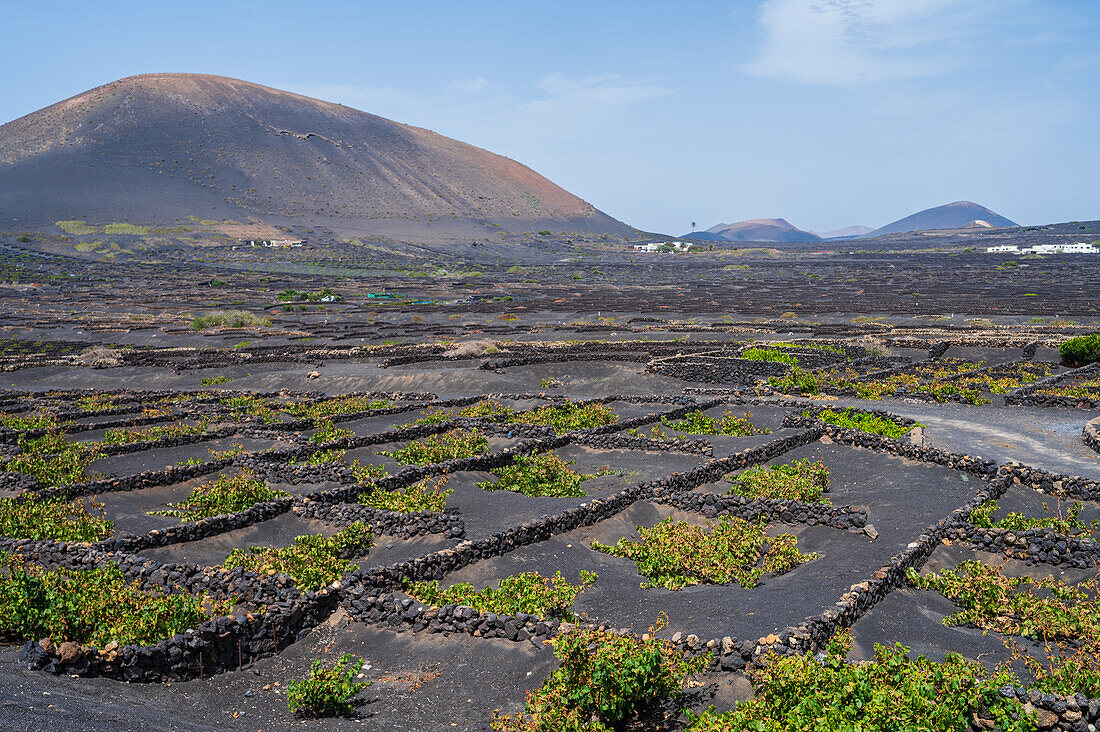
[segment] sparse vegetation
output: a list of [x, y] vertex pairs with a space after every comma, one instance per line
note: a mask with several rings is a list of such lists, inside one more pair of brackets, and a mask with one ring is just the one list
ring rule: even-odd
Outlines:
[[510, 421], [518, 423], [545, 425], [552, 427], [558, 434], [576, 430], [588, 429], [615, 423], [620, 419], [611, 409], [602, 403], [594, 402], [582, 404], [568, 401], [560, 406], [542, 406], [516, 414]]
[[258, 503], [272, 500], [289, 495], [285, 492], [272, 489], [261, 479], [257, 478], [249, 471], [245, 470], [233, 476], [224, 475], [194, 488], [188, 496], [178, 503], [168, 505], [167, 509], [151, 511], [150, 514], [177, 517], [185, 521], [193, 521], [212, 516], [241, 512]]
[[530, 496], [581, 497], [587, 494], [579, 487], [582, 482], [611, 472], [584, 474], [573, 471], [570, 467], [576, 461], [565, 461], [552, 452], [518, 456], [508, 465], [489, 471], [500, 477], [496, 482], [484, 481], [477, 484], [479, 488], [490, 491], [499, 490], [509, 490]]
[[671, 642], [655, 637], [660, 626], [654, 626], [644, 638], [618, 634], [610, 630], [574, 628], [551, 641], [561, 665], [538, 689], [528, 692], [524, 712], [512, 715], [493, 714], [492, 729], [502, 732], [608, 732], [612, 730], [643, 729], [649, 727], [639, 716], [655, 708], [662, 702], [680, 695], [689, 677], [704, 670], [709, 662], [709, 653], [689, 660]]
[[141, 590], [139, 582], [127, 582], [119, 568], [110, 566], [87, 570], [56, 569], [48, 570], [36, 565], [24, 565], [6, 553], [0, 553], [0, 635], [24, 640], [48, 638], [57, 643], [68, 641], [102, 648], [112, 641], [121, 645], [150, 645], [197, 626], [211, 617], [227, 614], [232, 601], [212, 602], [209, 598], [187, 594], [166, 594]]
[[606, 545], [596, 541], [590, 545], [595, 550], [633, 560], [647, 581], [642, 583], [643, 588], [664, 587], [675, 591], [691, 585], [736, 583], [747, 588], [755, 587], [766, 572], [780, 574], [815, 558], [817, 554], [804, 554], [797, 549], [797, 538], [790, 534], [768, 535], [763, 521], [751, 522], [735, 517], [726, 517], [717, 522], [708, 521], [705, 527], [674, 520], [670, 517], [651, 527], [636, 526], [640, 541], [623, 538], [615, 545]]
[[236, 328], [257, 327], [269, 327], [273, 324], [269, 318], [257, 316], [246, 311], [236, 310], [225, 310], [221, 311], [215, 311], [195, 317], [191, 323], [191, 328], [195, 330], [203, 330], [216, 327]]
[[517, 613], [533, 614], [543, 618], [557, 618], [569, 621], [575, 620], [570, 608], [577, 595], [597, 580], [597, 574], [582, 570], [580, 585], [570, 585], [559, 571], [549, 578], [534, 572], [527, 572], [500, 579], [498, 588], [487, 587], [478, 592], [470, 583], [458, 583], [445, 589], [441, 588], [438, 581], [424, 581], [412, 583], [406, 590], [408, 596], [434, 607], [450, 604], [464, 605], [482, 612], [513, 615]]
[[447, 500], [454, 490], [444, 489], [449, 477], [445, 475], [435, 481], [434, 485], [429, 487], [430, 480], [426, 479], [410, 486], [384, 491], [374, 491], [360, 494], [357, 500], [361, 504], [378, 509], [406, 513], [413, 513], [422, 511], [445, 512], [447, 505]]
[[[848, 429], [854, 429], [895, 439], [906, 436], [912, 428], [904, 426], [884, 417], [880, 417], [870, 413], [856, 411], [851, 408], [847, 408], [840, 412], [830, 409], [824, 409], [816, 415], [817, 419]], [[809, 417], [815, 416], [808, 411], [804, 411], [802, 416]]]
[[970, 729], [976, 712], [988, 714], [1001, 732], [1023, 732], [1033, 729], [1033, 724], [1016, 697], [1003, 697], [999, 689], [1018, 680], [1006, 670], [987, 671], [981, 664], [968, 661], [951, 652], [943, 663], [932, 662], [923, 657], [909, 658], [909, 648], [899, 645], [892, 649], [876, 644], [874, 661], [850, 665], [845, 658], [851, 646], [851, 636], [845, 632], [831, 638], [823, 662], [808, 654], [773, 658], [750, 673], [755, 698], [740, 702], [732, 712], [718, 713], [712, 708], [700, 715], [689, 714], [691, 732], [833, 732], [837, 730], [859, 730], [863, 732], [894, 732], [898, 730], [924, 730], [942, 732]]
[[820, 461], [812, 461], [808, 458], [772, 466], [756, 466], [729, 478], [734, 483], [729, 493], [752, 499], [791, 500], [826, 503], [830, 502], [822, 494], [828, 489], [829, 479], [829, 469]]
[[296, 537], [292, 546], [279, 548], [253, 546], [246, 549], [237, 548], [232, 550], [226, 559], [223, 566], [228, 569], [240, 567], [262, 575], [282, 573], [288, 575], [301, 590], [316, 590], [334, 582], [345, 574], [359, 568], [349, 562], [350, 557], [366, 551], [372, 544], [372, 532], [368, 526], [360, 522], [356, 522], [329, 538], [318, 535], [305, 535]]
[[289, 709], [293, 713], [316, 717], [335, 716], [350, 713], [353, 708], [351, 700], [372, 682], [356, 682], [365, 664], [364, 660], [353, 661], [351, 654], [343, 654], [332, 667], [325, 667], [319, 659], [314, 660], [311, 665], [310, 676], [306, 679], [293, 679], [287, 685], [287, 701]]
[[413, 441], [401, 449], [389, 452], [380, 452], [379, 455], [390, 457], [405, 465], [423, 465], [484, 454], [488, 448], [488, 439], [478, 430], [469, 430], [455, 429], [446, 432], [430, 436], [419, 441]]
[[685, 414], [682, 418], [675, 420], [669, 420], [662, 418], [662, 423], [668, 428], [691, 434], [734, 436], [748, 436], [760, 434], [771, 434], [771, 429], [757, 427], [751, 422], [752, 412], [746, 412], [743, 416], [739, 417], [728, 411], [719, 419], [707, 415], [701, 411], [695, 410]]
[[9, 498], [0, 498], [0, 536], [16, 539], [75, 541], [91, 543], [101, 541], [111, 536], [113, 532], [113, 523], [106, 518], [103, 504], [87, 499], [80, 499], [72, 502], [61, 500], [46, 500], [36, 497], [30, 497], [24, 500]]

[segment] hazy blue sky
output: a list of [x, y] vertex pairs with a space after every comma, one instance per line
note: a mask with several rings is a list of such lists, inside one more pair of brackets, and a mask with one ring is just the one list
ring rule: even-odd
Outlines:
[[308, 94], [430, 129], [517, 159], [616, 217], [644, 229], [675, 233], [751, 217], [785, 217], [798, 226], [817, 232], [854, 224], [877, 226], [921, 209], [959, 199], [974, 200], [1024, 224], [1100, 217], [1100, 2], [1093, 0], [749, 0], [730, 2], [536, 2], [525, 0], [502, 2], [201, 2], [68, 2], [0, 0], [0, 121], [10, 120], [115, 78], [143, 72], [183, 71], [221, 74]]

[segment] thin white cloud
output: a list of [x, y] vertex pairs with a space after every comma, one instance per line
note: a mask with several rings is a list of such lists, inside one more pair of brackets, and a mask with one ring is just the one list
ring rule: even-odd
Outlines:
[[990, 17], [989, 0], [765, 0], [760, 7], [758, 20], [764, 36], [760, 51], [755, 59], [738, 67], [742, 72], [752, 76], [826, 86], [852, 86], [861, 84], [924, 77], [954, 71], [962, 62], [962, 51], [985, 33], [983, 27]]
[[475, 79], [459, 80], [453, 80], [448, 89], [452, 92], [464, 94], [473, 94], [487, 89], [490, 85], [487, 79], [480, 77]]

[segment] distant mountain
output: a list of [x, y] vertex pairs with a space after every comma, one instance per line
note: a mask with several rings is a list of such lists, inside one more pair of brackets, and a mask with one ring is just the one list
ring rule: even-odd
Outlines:
[[678, 238], [686, 240], [705, 241], [727, 241], [722, 237], [708, 231], [695, 231]]
[[978, 204], [966, 201], [958, 201], [915, 213], [871, 232], [865, 236], [871, 237], [892, 233], [973, 227], [994, 228], [1016, 227], [1018, 224]]
[[521, 232], [545, 229], [626, 236], [633, 230], [516, 161], [434, 133], [343, 106], [235, 79], [209, 75], [162, 73], [129, 77], [96, 88], [0, 126], [0, 221], [27, 224], [82, 218], [91, 223], [187, 221], [189, 216], [205, 219], [237, 219], [274, 224], [318, 223], [339, 231], [390, 236], [452, 237], [485, 235], [486, 229]]
[[818, 232], [818, 235], [823, 239], [852, 238], [861, 236], [869, 233], [873, 231], [872, 227], [863, 226], [859, 225], [855, 225], [827, 232]]
[[[705, 240], [724, 241], [783, 242], [800, 242], [819, 241], [820, 237], [812, 233], [797, 228], [784, 219], [760, 218], [728, 224], [724, 223], [712, 227], [703, 232], [688, 235], [682, 238], [693, 238]], [[717, 239], [704, 238], [705, 233], [713, 235]]]

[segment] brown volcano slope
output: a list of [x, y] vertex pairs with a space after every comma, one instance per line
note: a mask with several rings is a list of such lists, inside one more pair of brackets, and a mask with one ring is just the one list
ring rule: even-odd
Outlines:
[[344, 106], [225, 77], [190, 74], [146, 74], [112, 82], [0, 126], [0, 222], [42, 225], [57, 220], [164, 222], [193, 215], [203, 219], [253, 219], [270, 223], [320, 223], [342, 231], [392, 235], [466, 235], [502, 230], [515, 232], [545, 229], [625, 235], [633, 230], [519, 163], [471, 145]]

